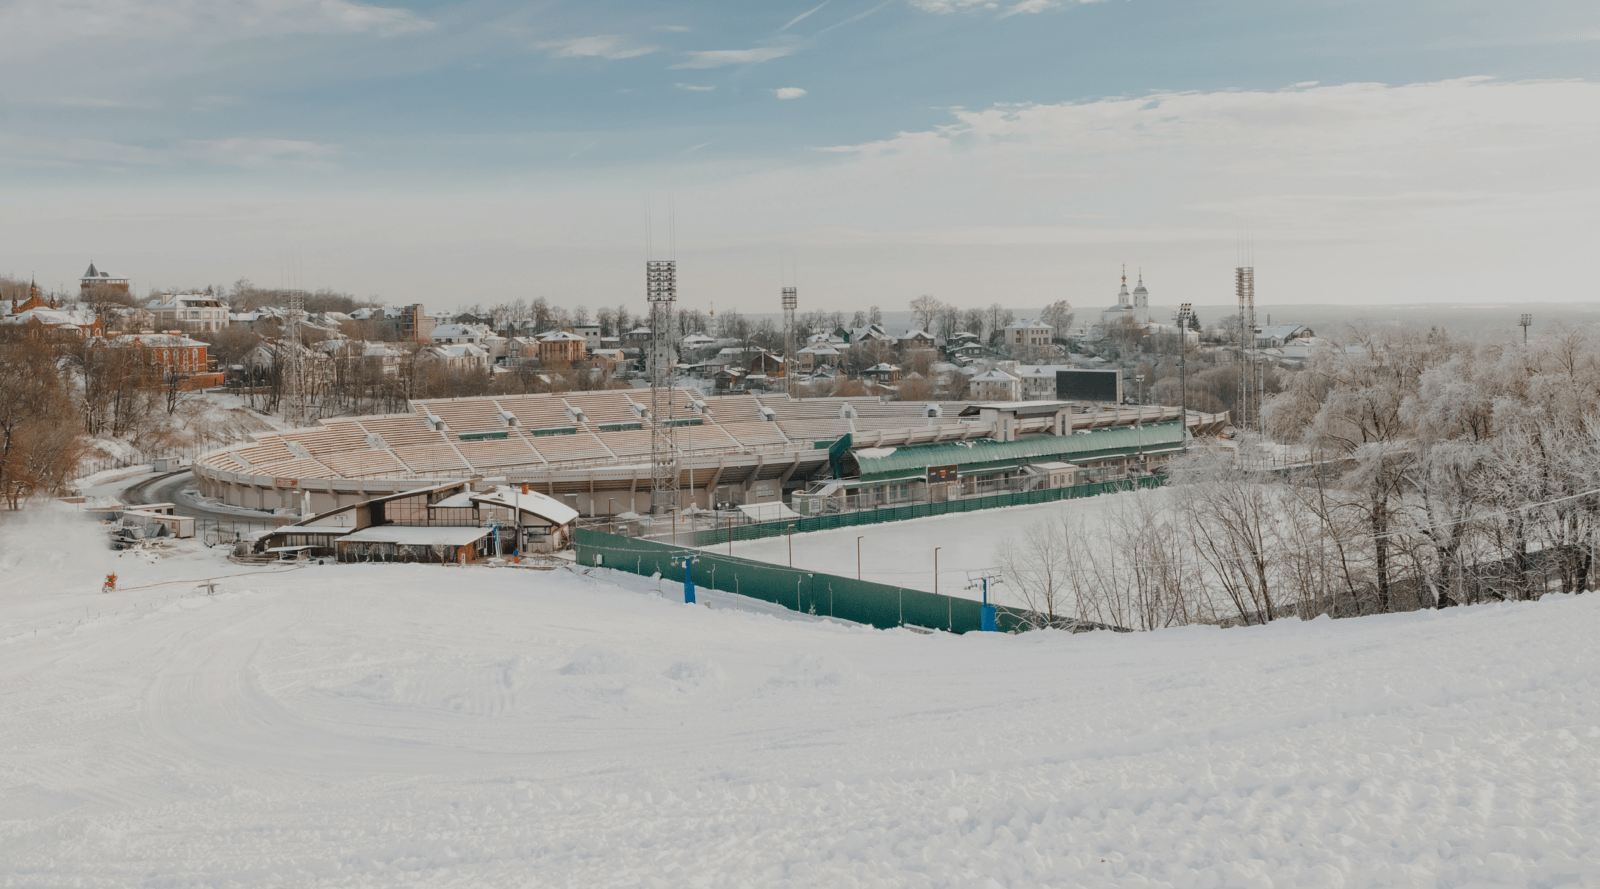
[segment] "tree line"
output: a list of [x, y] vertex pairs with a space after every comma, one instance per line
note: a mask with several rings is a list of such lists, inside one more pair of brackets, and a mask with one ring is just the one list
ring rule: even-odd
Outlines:
[[1453, 336], [1444, 331], [1385, 328], [1357, 331], [1343, 343], [1318, 351], [1303, 369], [1281, 372], [1281, 389], [1263, 402], [1261, 437], [1244, 432], [1234, 446], [1198, 445], [1169, 466], [1170, 488], [1124, 497], [1089, 519], [1067, 510], [1029, 529], [999, 552], [1014, 593], [1044, 625], [1073, 626], [1076, 620], [1141, 630], [1194, 623], [1253, 624], [1288, 616], [1345, 616], [1540, 598], [1549, 592], [1580, 593], [1594, 586], [1600, 512], [1600, 337], [1592, 330], [1567, 330], [1525, 345]]

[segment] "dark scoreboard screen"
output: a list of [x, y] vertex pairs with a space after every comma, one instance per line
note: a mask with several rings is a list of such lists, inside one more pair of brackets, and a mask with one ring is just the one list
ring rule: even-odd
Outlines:
[[1119, 402], [1121, 370], [1062, 370], [1056, 372], [1056, 396], [1058, 400], [1113, 402]]

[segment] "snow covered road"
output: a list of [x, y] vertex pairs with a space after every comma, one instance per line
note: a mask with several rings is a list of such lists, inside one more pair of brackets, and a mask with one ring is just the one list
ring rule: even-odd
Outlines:
[[[331, 565], [227, 580], [218, 596], [144, 584], [242, 571], [205, 550], [147, 565], [48, 550], [81, 540], [53, 529], [21, 556], [13, 534], [0, 555], [0, 882], [20, 886], [633, 886], [1600, 886], [1600, 596], [1362, 619], [1126, 635], [924, 636], [748, 610], [683, 606], [627, 574]], [[98, 594], [98, 575], [115, 564], [129, 592]]]

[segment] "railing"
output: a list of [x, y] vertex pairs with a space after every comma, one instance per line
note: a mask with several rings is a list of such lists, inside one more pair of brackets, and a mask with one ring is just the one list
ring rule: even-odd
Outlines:
[[866, 495], [858, 502], [867, 504], [853, 509], [767, 522], [752, 521], [742, 510], [701, 512], [627, 518], [607, 517], [580, 522], [587, 527], [610, 534], [692, 547], [712, 547], [732, 541], [747, 541], [783, 535], [908, 520], [962, 512], [1027, 505], [1096, 496], [1100, 494], [1159, 487], [1166, 482], [1163, 476], [1122, 477], [1122, 478], [1074, 486], [968, 494], [939, 501], [912, 498], [879, 500], [874, 506]]

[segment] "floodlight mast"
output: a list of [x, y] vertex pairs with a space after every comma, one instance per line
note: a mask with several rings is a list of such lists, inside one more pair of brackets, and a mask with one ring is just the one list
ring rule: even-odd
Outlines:
[[647, 300], [650, 308], [651, 342], [650, 368], [651, 388], [651, 454], [652, 464], [651, 513], [656, 515], [669, 513], [679, 506], [679, 456], [676, 439], [675, 397], [672, 388], [674, 358], [670, 330], [676, 298], [676, 260], [651, 260], [646, 263]]
[[1181, 427], [1184, 453], [1188, 451], [1187, 395], [1186, 378], [1186, 353], [1188, 328], [1194, 316], [1192, 303], [1182, 303], [1177, 313], [1176, 320], [1178, 331], [1180, 350], [1179, 366], [1180, 374], [1180, 397], [1182, 422]]
[[786, 391], [792, 396], [794, 389], [794, 376], [797, 363], [796, 342], [795, 338], [796, 330], [795, 314], [797, 306], [797, 287], [783, 287], [781, 292], [784, 323], [784, 365], [786, 381]]

